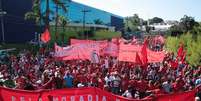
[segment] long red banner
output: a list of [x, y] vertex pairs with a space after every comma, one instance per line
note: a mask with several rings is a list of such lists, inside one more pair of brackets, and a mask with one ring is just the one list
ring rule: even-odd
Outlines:
[[123, 97], [111, 94], [111, 93], [104, 91], [98, 88], [78, 88], [68, 89], [54, 90], [50, 90], [32, 91], [25, 91], [9, 89], [0, 87], [0, 101], [194, 101], [194, 97], [196, 92], [196, 90], [181, 93], [165, 95], [156, 95], [155, 97], [144, 99], [138, 100], [134, 99], [130, 99]]
[[[127, 44], [120, 44], [119, 49], [119, 53], [118, 57], [119, 61], [134, 62], [135, 64], [136, 60], [136, 53], [137, 53], [141, 56], [142, 56], [141, 51], [142, 46], [138, 45], [133, 45], [129, 44], [125, 45]], [[150, 63], [160, 62], [163, 61], [163, 60], [165, 56], [165, 52], [162, 51], [158, 52], [153, 51], [149, 49], [147, 49], [148, 61]]]
[[[71, 39], [71, 46], [65, 47], [65, 49], [61, 47], [57, 46], [55, 46], [55, 49], [56, 57], [62, 57], [62, 60], [70, 60], [79, 59], [86, 60], [86, 59], [90, 60], [91, 56], [92, 50], [95, 50], [99, 53], [97, 54], [103, 56], [105, 55], [117, 57], [119, 61], [123, 61], [136, 63], [136, 58], [135, 60], [136, 54], [137, 52], [141, 58], [142, 54], [141, 53], [142, 46], [140, 45], [125, 44], [123, 43], [119, 44], [114, 42], [107, 42], [106, 40], [100, 41], [89, 40], [85, 40]], [[165, 54], [163, 51], [157, 52], [151, 50], [147, 48], [147, 54], [148, 62], [151, 63], [158, 62], [162, 62], [165, 56]]]

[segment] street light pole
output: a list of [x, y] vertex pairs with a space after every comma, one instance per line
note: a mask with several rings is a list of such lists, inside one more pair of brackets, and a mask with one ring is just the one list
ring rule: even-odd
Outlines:
[[1, 0], [0, 2], [0, 7], [1, 5], [0, 10], [1, 23], [2, 35], [2, 43], [5, 43], [5, 38], [4, 25], [4, 21], [3, 16], [7, 14], [7, 12], [3, 11], [2, 2]]
[[[86, 13], [91, 11], [89, 10], [84, 9], [82, 10], [83, 14], [83, 37], [85, 33], [85, 26], [86, 20], [85, 22], [86, 18]], [[88, 32], [87, 34], [87, 40], [88, 38]]]

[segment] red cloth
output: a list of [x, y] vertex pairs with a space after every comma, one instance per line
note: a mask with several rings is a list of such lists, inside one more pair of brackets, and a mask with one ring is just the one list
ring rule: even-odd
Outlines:
[[141, 50], [142, 60], [142, 61], [145, 66], [148, 62], [147, 51], [147, 46], [148, 42], [149, 41], [145, 40], [143, 46]]
[[127, 90], [129, 85], [129, 80], [126, 78], [125, 77], [122, 81], [122, 88], [123, 90]]
[[182, 43], [178, 49], [177, 53], [177, 57], [181, 57], [183, 55], [184, 47]]
[[[130, 99], [120, 96], [112, 94], [108, 92], [102, 90], [98, 88], [78, 88], [68, 89], [54, 90], [50, 90], [32, 91], [25, 91], [9, 89], [1, 87], [0, 88], [0, 101], [38, 101], [39, 99], [39, 95], [42, 99], [42, 101], [52, 101], [56, 99], [58, 99], [58, 101], [62, 101], [62, 99], [65, 99], [67, 101], [74, 99], [74, 101], [81, 101], [79, 100], [89, 101], [88, 99], [94, 100], [107, 101], [194, 101], [196, 90], [186, 92], [170, 94], [157, 95], [153, 98], [141, 99], [143, 100]], [[155, 89], [159, 91], [161, 90]]]
[[0, 87], [0, 101], [38, 101], [40, 94], [39, 92], [35, 91], [31, 91], [27, 92], [29, 91], [15, 90], [6, 88]]
[[178, 65], [178, 61], [171, 61], [171, 66], [175, 71], [177, 69]]
[[51, 37], [48, 29], [47, 28], [43, 34], [42, 32], [41, 39], [44, 43], [46, 43], [51, 40]]
[[142, 62], [138, 53], [136, 53], [136, 57], [135, 60], [136, 64], [141, 65], [142, 65]]

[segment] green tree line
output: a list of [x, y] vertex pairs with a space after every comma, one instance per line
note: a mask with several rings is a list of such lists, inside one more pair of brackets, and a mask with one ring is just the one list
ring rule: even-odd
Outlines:
[[180, 35], [175, 37], [176, 36], [171, 36], [167, 37], [166, 42], [166, 49], [171, 52], [174, 52], [176, 54], [180, 44], [182, 43], [184, 45], [185, 49], [187, 52], [186, 56], [186, 60], [190, 65], [195, 66], [201, 66], [201, 23], [197, 23], [190, 31], [188, 27], [188, 30], [185, 29], [183, 34]]

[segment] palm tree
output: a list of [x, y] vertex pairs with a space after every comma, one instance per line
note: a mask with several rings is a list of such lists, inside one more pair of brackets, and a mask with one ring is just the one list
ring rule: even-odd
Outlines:
[[69, 23], [68, 19], [64, 16], [59, 16], [58, 18], [60, 19], [58, 21], [60, 26], [62, 26], [63, 30], [64, 33], [65, 31], [65, 26]]
[[36, 24], [38, 24], [39, 26], [40, 22], [41, 18], [42, 20], [42, 14], [39, 12], [41, 12], [40, 7], [40, 1], [38, 0], [33, 0], [32, 3], [33, 4], [32, 7], [32, 11], [26, 13], [25, 16], [25, 20], [34, 20]]
[[[27, 12], [25, 15], [25, 19], [30, 19], [35, 20], [36, 23], [39, 24], [41, 20], [45, 22], [46, 29], [47, 27], [49, 30], [49, 21], [50, 23], [49, 17], [50, 13], [54, 13], [53, 12], [50, 8], [49, 4], [50, 0], [45, 0], [46, 5], [46, 9], [45, 14], [42, 14], [41, 11], [40, 7], [41, 5], [41, 1], [43, 0], [32, 0], [33, 3], [32, 10], [31, 12]], [[61, 7], [64, 12], [67, 12], [67, 9], [64, 3], [62, 3], [62, 0], [52, 0], [55, 5], [59, 7]]]
[[105, 23], [99, 19], [95, 19], [94, 21], [94, 25], [95, 24], [101, 25]]
[[[45, 25], [46, 28], [49, 29], [50, 29], [49, 26], [50, 28], [50, 23], [49, 25], [50, 20], [49, 18], [51, 12], [51, 14], [54, 13], [50, 8], [50, 0], [32, 0], [33, 3], [32, 10], [31, 12], [27, 12], [25, 15], [25, 19], [28, 19], [35, 20], [36, 24], [37, 24], [41, 25], [41, 21], [44, 21]], [[58, 7], [59, 7], [65, 12], [67, 12], [67, 9], [64, 3], [62, 3], [62, 0], [52, 0], [52, 1], [56, 6], [56, 25], [57, 27], [58, 19]], [[45, 6], [46, 10], [45, 13], [42, 13], [41, 10], [41, 3], [42, 1], [46, 3], [46, 8]], [[55, 34], [55, 38], [57, 41], [57, 28], [56, 26]], [[67, 1], [70, 2], [70, 0]]]
[[69, 23], [68, 19], [67, 18], [63, 16], [59, 16], [58, 18], [58, 22], [61, 27], [62, 25], [63, 30], [61, 35], [62, 37], [62, 41], [64, 45], [65, 30], [66, 25]]

